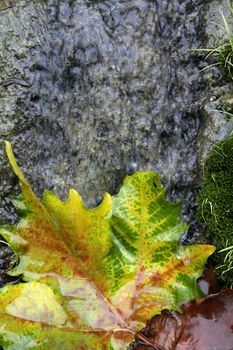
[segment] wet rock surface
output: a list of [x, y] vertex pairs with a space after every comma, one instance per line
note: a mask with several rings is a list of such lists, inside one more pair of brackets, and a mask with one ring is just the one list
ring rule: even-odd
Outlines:
[[[212, 16], [214, 1], [182, 0], [167, 1], [155, 0], [108, 0], [104, 1], [76, 0], [20, 0], [9, 2], [11, 7], [0, 10], [0, 141], [7, 139], [11, 141], [20, 166], [39, 196], [46, 187], [65, 199], [70, 187], [76, 188], [84, 197], [87, 204], [92, 206], [100, 201], [105, 191], [115, 193], [126, 174], [139, 170], [154, 170], [159, 171], [171, 199], [184, 199], [183, 218], [192, 223], [195, 209], [194, 199], [201, 181], [203, 157], [215, 142], [230, 132], [232, 126], [222, 114], [213, 112], [218, 96], [224, 93], [218, 71], [200, 73], [203, 63], [204, 54], [197, 54], [189, 49], [205, 46], [210, 40], [208, 18]], [[3, 142], [1, 142], [0, 155], [0, 194], [1, 200], [0, 223], [12, 223], [17, 219], [9, 198], [18, 193], [18, 186], [6, 159]]]

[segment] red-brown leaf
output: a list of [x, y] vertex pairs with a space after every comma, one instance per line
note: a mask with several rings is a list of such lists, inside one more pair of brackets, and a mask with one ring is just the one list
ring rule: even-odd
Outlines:
[[206, 298], [196, 299], [182, 306], [182, 314], [165, 310], [159, 315], [154, 316], [148, 323], [146, 328], [142, 332], [138, 334], [137, 342], [131, 345], [131, 350], [233, 350], [233, 290], [229, 289], [216, 294], [211, 295]]

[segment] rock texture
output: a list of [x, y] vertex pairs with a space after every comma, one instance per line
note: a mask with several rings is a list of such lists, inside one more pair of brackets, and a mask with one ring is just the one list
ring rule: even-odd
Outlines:
[[[39, 196], [45, 187], [65, 198], [69, 188], [74, 187], [82, 194], [88, 205], [93, 205], [100, 201], [105, 191], [115, 193], [126, 174], [139, 170], [158, 170], [162, 176], [170, 197], [184, 199], [183, 217], [188, 221], [193, 221], [194, 197], [200, 184], [203, 156], [213, 143], [231, 131], [231, 125], [222, 114], [213, 112], [215, 100], [224, 92], [218, 70], [200, 74], [204, 56], [189, 49], [206, 46], [210, 41], [210, 25], [207, 21], [216, 5], [214, 1], [198, 0], [118, 0], [61, 0], [0, 1], [0, 50], [0, 141], [11, 140], [20, 166]], [[8, 198], [17, 193], [17, 183], [8, 165], [2, 141], [0, 155], [0, 194], [1, 200], [0, 223], [12, 222], [17, 218]]]

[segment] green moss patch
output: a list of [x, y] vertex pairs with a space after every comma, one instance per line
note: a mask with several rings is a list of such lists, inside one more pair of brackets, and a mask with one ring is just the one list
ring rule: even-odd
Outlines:
[[[216, 246], [217, 250], [213, 257], [216, 267], [216, 273], [219, 280], [224, 286], [229, 287], [233, 285], [233, 136], [215, 145], [213, 150], [207, 160], [204, 169], [204, 182], [197, 201], [199, 205], [198, 214], [198, 220], [204, 220], [208, 234], [209, 240]], [[228, 249], [222, 252], [218, 252], [224, 248], [228, 247]]]

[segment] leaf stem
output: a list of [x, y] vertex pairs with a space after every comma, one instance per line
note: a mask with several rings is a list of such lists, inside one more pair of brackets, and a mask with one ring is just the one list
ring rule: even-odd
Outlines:
[[155, 350], [163, 350], [165, 349], [157, 344], [150, 343], [152, 342], [145, 336], [140, 332], [139, 332], [136, 334], [137, 338], [141, 339], [145, 344], [150, 346], [151, 347]]

